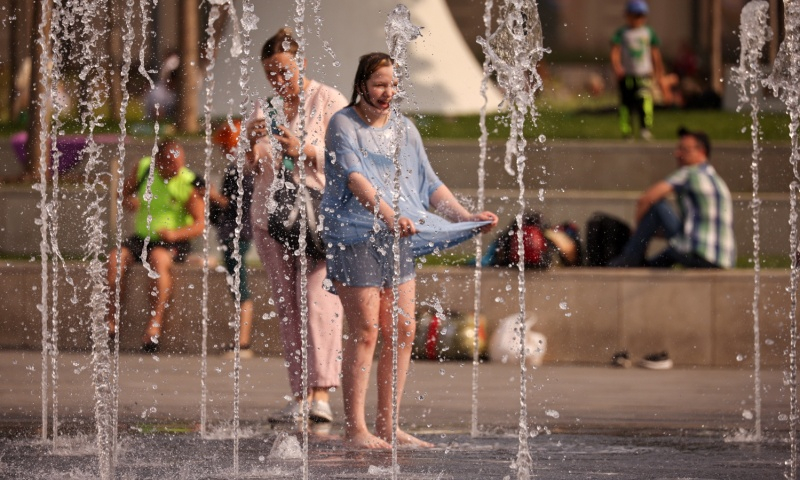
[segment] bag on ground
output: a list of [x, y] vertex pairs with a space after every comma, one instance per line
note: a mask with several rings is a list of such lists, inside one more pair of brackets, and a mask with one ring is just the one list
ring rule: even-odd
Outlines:
[[631, 228], [623, 221], [613, 216], [603, 213], [598, 212], [593, 214], [587, 222], [587, 237], [586, 244], [587, 266], [606, 266], [610, 260], [620, 254], [631, 235]]
[[496, 249], [493, 253], [493, 265], [500, 266], [517, 266], [520, 261], [519, 237], [518, 232], [522, 231], [522, 247], [525, 268], [536, 269], [547, 269], [551, 264], [552, 259], [551, 246], [545, 236], [545, 227], [541, 212], [529, 212], [523, 216], [521, 228], [516, 221], [497, 238]]
[[[488, 352], [490, 360], [505, 363], [510, 361], [519, 362], [520, 357], [519, 316], [515, 314], [502, 319], [492, 335], [489, 345]], [[524, 321], [525, 343], [525, 355], [526, 365], [530, 367], [539, 366], [543, 363], [546, 347], [546, 339], [544, 335], [532, 330], [537, 320], [534, 315], [529, 315]]]
[[[417, 316], [416, 331], [412, 351], [413, 358], [433, 360], [439, 359], [446, 360], [473, 360], [475, 330], [474, 313], [466, 314], [452, 311], [438, 312], [432, 309], [419, 309]], [[480, 315], [478, 325], [478, 351], [480, 357], [486, 358], [487, 342], [484, 316]]]

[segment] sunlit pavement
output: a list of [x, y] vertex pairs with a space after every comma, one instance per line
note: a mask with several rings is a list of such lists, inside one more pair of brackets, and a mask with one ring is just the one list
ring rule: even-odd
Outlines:
[[[762, 372], [762, 442], [745, 442], [755, 423], [753, 369], [675, 369], [666, 371], [549, 365], [528, 372], [527, 395], [529, 442], [534, 472], [545, 478], [780, 478], [790, 454], [787, 442], [789, 401], [781, 370]], [[207, 435], [198, 435], [201, 416], [201, 357], [125, 354], [120, 359], [120, 453], [117, 470], [118, 478], [163, 478], [181, 474], [186, 478], [232, 478], [234, 441], [230, 430], [234, 406], [233, 362], [214, 355], [207, 360]], [[401, 411], [401, 426], [437, 445], [433, 450], [403, 450], [399, 451], [400, 478], [516, 478], [511, 461], [517, 456], [520, 403], [519, 368], [490, 362], [479, 366], [477, 415], [481, 436], [471, 437], [473, 363], [416, 361], [409, 377]], [[36, 351], [4, 351], [0, 353], [0, 404], [4, 439], [0, 445], [0, 478], [68, 478], [55, 473], [73, 471], [91, 477], [97, 467], [91, 442], [94, 409], [91, 360], [87, 354], [60, 354], [56, 398], [63, 437], [58, 455], [52, 455], [52, 445], [39, 443], [42, 412], [42, 356]], [[259, 358], [242, 361], [239, 391], [241, 428], [237, 470], [242, 478], [297, 478], [303, 460], [277, 460], [269, 457], [270, 449], [280, 433], [297, 433], [292, 429], [273, 428], [266, 419], [269, 413], [282, 407], [289, 387], [281, 358]], [[336, 390], [331, 399], [336, 420], [329, 430], [314, 428], [309, 435], [309, 478], [368, 478], [390, 471], [391, 455], [350, 451], [341, 446], [341, 393]], [[374, 411], [374, 386], [368, 398], [368, 415]]]

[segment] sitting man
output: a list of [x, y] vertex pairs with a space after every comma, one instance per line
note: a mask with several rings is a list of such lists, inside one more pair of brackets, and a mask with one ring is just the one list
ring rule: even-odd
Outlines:
[[204, 207], [203, 194], [204, 182], [185, 166], [183, 148], [174, 140], [166, 139], [159, 144], [155, 160], [154, 174], [151, 186], [152, 199], [148, 201], [145, 196], [147, 189], [151, 158], [145, 156], [125, 180], [123, 188], [123, 204], [126, 210], [136, 211], [134, 234], [122, 244], [118, 266], [116, 248], [109, 255], [108, 283], [110, 296], [107, 320], [111, 339], [116, 335], [114, 298], [116, 290], [117, 268], [121, 279], [130, 265], [135, 261], [142, 261], [143, 251], [146, 247], [146, 261], [157, 276], [151, 275], [152, 280], [150, 318], [144, 333], [142, 351], [148, 353], [157, 353], [166, 304], [170, 297], [172, 285], [171, 268], [174, 262], [184, 262], [190, 252], [190, 240], [202, 234], [204, 229]]
[[[664, 180], [656, 183], [644, 192], [637, 203], [636, 214], [637, 228], [619, 256], [608, 262], [611, 267], [669, 267], [677, 264], [690, 268], [729, 268], [735, 266], [736, 250], [733, 231], [733, 211], [730, 193], [726, 184], [708, 162], [710, 151], [710, 141], [705, 133], [698, 131], [694, 132], [682, 128], [678, 131], [679, 141], [675, 154], [679, 168]], [[649, 240], [660, 233], [669, 241], [669, 247], [652, 258], [644, 259]], [[676, 195], [681, 214], [679, 219], [665, 198], [673, 191]]]

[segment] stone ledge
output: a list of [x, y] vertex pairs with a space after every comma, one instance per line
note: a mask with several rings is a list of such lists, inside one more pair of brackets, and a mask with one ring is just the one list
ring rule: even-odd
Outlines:
[[[752, 367], [753, 355], [753, 273], [748, 271], [670, 271], [575, 268], [526, 273], [525, 310], [539, 319], [536, 328], [548, 338], [547, 363], [582, 364], [606, 364], [616, 350], [628, 349], [635, 359], [653, 351], [668, 350], [678, 366]], [[4, 262], [0, 269], [0, 292], [5, 300], [1, 308], [0, 327], [5, 334], [0, 339], [0, 348], [41, 349], [42, 324], [37, 305], [41, 300], [41, 265], [31, 262]], [[175, 292], [165, 324], [164, 352], [195, 354], [201, 352], [202, 324], [202, 268], [182, 264], [175, 269]], [[780, 270], [762, 272], [760, 319], [763, 366], [783, 367], [788, 340], [788, 272]], [[418, 305], [435, 305], [471, 313], [474, 302], [474, 269], [462, 267], [427, 267], [418, 271]], [[78, 262], [67, 267], [77, 287], [77, 303], [71, 303], [72, 288], [67, 285], [62, 271], [58, 291], [60, 306], [58, 316], [60, 350], [88, 349], [87, 326], [91, 311], [87, 304], [89, 280]], [[487, 318], [490, 333], [503, 317], [519, 312], [518, 271], [513, 269], [486, 268], [482, 272], [481, 310]], [[143, 268], [135, 265], [130, 272], [123, 307], [121, 342], [123, 350], [137, 350], [147, 313], [147, 279]], [[271, 313], [266, 275], [261, 268], [250, 271], [251, 286], [255, 299], [254, 349], [261, 355], [279, 355], [281, 350], [276, 318], [262, 319]], [[224, 273], [213, 271], [209, 275], [209, 305], [208, 348], [211, 353], [233, 338], [228, 324], [234, 314], [232, 298], [227, 289]]]

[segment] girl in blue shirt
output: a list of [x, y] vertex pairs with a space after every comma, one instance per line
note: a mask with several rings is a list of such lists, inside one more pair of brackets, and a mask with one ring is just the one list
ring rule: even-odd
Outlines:
[[[344, 342], [343, 377], [342, 381], [345, 416], [345, 442], [352, 447], [389, 449], [392, 436], [392, 333], [393, 277], [398, 276], [398, 303], [397, 402], [398, 410], [409, 365], [415, 326], [415, 296], [414, 257], [460, 243], [480, 232], [488, 232], [498, 224], [497, 216], [492, 212], [469, 213], [432, 171], [417, 128], [405, 117], [398, 119], [402, 128], [395, 129], [391, 118], [391, 104], [397, 85], [391, 58], [382, 52], [361, 56], [356, 75], [351, 103], [332, 118], [327, 131], [325, 172], [327, 183], [321, 207], [327, 248], [328, 276], [343, 304], [350, 335]], [[368, 429], [365, 418], [366, 391], [375, 347], [379, 333], [383, 339], [378, 366], [378, 407], [374, 436]], [[392, 206], [393, 181], [395, 173], [393, 145], [399, 147], [400, 187], [398, 230], [400, 237], [400, 272], [394, 272], [393, 248], [396, 214]], [[396, 435], [397, 444], [422, 447], [433, 446], [397, 428]], [[427, 211], [432, 206], [443, 218]]]

